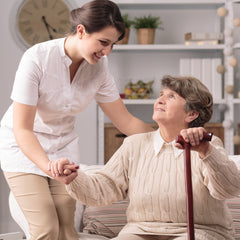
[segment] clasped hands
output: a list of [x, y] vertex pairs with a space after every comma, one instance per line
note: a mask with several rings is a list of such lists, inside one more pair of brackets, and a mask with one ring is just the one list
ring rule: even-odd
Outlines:
[[62, 159], [57, 159], [49, 162], [47, 172], [48, 170], [48, 174], [58, 181], [64, 183], [64, 184], [68, 184], [74, 180], [77, 176], [78, 175], [77, 171], [79, 168], [79, 166], [72, 163], [66, 158], [60, 158]]

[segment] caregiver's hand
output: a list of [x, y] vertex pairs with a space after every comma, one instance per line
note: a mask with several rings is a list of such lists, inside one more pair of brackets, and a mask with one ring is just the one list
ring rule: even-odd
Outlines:
[[70, 175], [73, 172], [77, 172], [77, 170], [79, 167], [79, 166], [72, 163], [66, 158], [61, 158], [49, 162], [48, 165], [48, 169], [51, 173], [54, 178], [57, 177], [65, 175], [66, 176]]

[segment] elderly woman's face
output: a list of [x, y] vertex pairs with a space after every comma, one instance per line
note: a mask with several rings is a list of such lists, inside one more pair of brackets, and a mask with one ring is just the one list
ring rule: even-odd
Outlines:
[[153, 120], [157, 122], [157, 123], [166, 124], [175, 124], [181, 126], [186, 124], [185, 119], [187, 115], [187, 114], [184, 108], [186, 103], [185, 99], [183, 98], [174, 91], [168, 88], [164, 88], [160, 93], [159, 97], [156, 101], [154, 105], [154, 107]]

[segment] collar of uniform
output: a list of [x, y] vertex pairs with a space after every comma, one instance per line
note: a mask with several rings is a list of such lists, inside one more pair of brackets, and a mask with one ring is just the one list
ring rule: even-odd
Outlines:
[[65, 51], [64, 46], [66, 39], [67, 38], [62, 38], [59, 43], [59, 45], [60, 53], [65, 65], [68, 67], [71, 65], [72, 61], [66, 54]]
[[[157, 155], [160, 151], [162, 149], [163, 145], [165, 142], [161, 136], [160, 133], [159, 129], [155, 131], [154, 136], [154, 145], [155, 155]], [[182, 149], [179, 149], [174, 146], [175, 142], [176, 141], [172, 141], [171, 143], [173, 147], [174, 152], [174, 156], [177, 158], [183, 151]]]

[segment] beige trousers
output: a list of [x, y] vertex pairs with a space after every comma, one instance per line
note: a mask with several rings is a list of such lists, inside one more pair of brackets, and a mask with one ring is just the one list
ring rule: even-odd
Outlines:
[[66, 192], [65, 185], [53, 179], [34, 174], [4, 172], [5, 176], [10, 188], [14, 195], [28, 223], [31, 238], [29, 240], [77, 240], [78, 236], [74, 226], [75, 200]]

